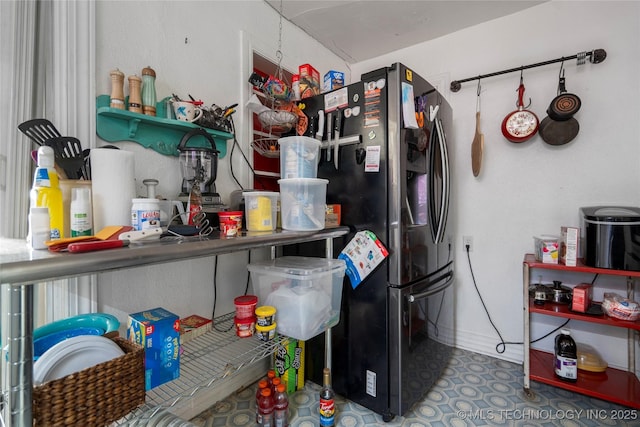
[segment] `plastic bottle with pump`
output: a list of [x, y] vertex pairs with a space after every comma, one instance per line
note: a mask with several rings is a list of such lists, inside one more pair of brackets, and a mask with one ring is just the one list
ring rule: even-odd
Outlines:
[[284, 384], [278, 384], [276, 387], [276, 392], [274, 398], [274, 427], [289, 427], [289, 422], [288, 405], [289, 407], [288, 396], [286, 392]]
[[38, 165], [34, 174], [34, 179], [32, 188], [30, 194], [31, 207], [47, 207], [49, 211], [50, 225], [50, 238], [51, 240], [64, 238], [64, 224], [63, 201], [62, 191], [59, 186], [58, 176], [54, 166], [54, 152], [52, 148], [48, 146], [40, 146], [38, 149]]
[[91, 188], [80, 187], [78, 188], [72, 188], [72, 199], [70, 205], [70, 231], [71, 237], [84, 236], [89, 236], [93, 235], [92, 215], [92, 207]]

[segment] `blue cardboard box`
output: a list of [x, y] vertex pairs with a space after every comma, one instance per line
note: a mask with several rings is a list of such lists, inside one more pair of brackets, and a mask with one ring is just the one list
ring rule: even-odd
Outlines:
[[128, 315], [127, 339], [143, 346], [145, 350], [145, 381], [146, 391], [157, 386], [178, 378], [180, 374], [180, 362], [179, 358], [180, 346], [180, 323], [179, 316], [178, 316], [160, 307]]
[[344, 87], [344, 73], [339, 71], [331, 70], [324, 75], [323, 86], [323, 92], [328, 92], [340, 88]]

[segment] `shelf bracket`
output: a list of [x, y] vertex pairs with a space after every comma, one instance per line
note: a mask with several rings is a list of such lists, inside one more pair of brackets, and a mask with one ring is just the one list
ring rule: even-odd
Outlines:
[[140, 121], [139, 119], [132, 119], [130, 120], [129, 121], [129, 138], [134, 138], [137, 132]]

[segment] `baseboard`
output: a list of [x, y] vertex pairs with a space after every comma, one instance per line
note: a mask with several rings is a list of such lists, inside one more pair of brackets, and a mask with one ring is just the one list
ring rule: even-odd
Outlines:
[[489, 356], [519, 364], [523, 362], [523, 344], [505, 344], [503, 353], [499, 353], [495, 347], [499, 344], [499, 340], [494, 335], [490, 336], [481, 335], [476, 332], [455, 331], [455, 347]]

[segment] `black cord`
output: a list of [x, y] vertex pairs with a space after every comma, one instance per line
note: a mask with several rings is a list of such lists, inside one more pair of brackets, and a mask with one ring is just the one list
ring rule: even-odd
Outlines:
[[257, 180], [263, 188], [267, 188], [263, 180], [260, 179], [259, 175], [257, 175], [251, 164], [249, 160], [240, 146], [238, 140], [237, 140], [235, 124], [231, 115], [229, 118], [231, 125], [233, 136], [233, 142], [232, 147], [229, 158], [230, 165], [230, 169], [232, 177], [241, 190], [244, 190], [244, 188], [240, 183], [235, 175], [233, 168], [233, 154], [237, 145], [242, 156], [253, 175], [255, 180]]
[[217, 322], [215, 322], [215, 313], [217, 297], [217, 284], [218, 262], [218, 256], [214, 256], [214, 273], [213, 277], [214, 293], [214, 297], [212, 313], [212, 319], [213, 327], [216, 331], [221, 332], [227, 332], [233, 328], [235, 323], [233, 321], [227, 329], [219, 329], [217, 326]]
[[[500, 341], [496, 346], [496, 352], [500, 354], [504, 353], [506, 350], [506, 345], [521, 345], [525, 342], [508, 342], [504, 340], [500, 332], [494, 323], [488, 311], [486, 304], [485, 304], [477, 285], [471, 262], [470, 255], [469, 245], [465, 246], [469, 267], [473, 281], [474, 286], [479, 297], [488, 319], [494, 329], [499, 337]], [[561, 329], [567, 325], [571, 319], [567, 319], [563, 324], [541, 337], [534, 340], [530, 341], [530, 344], [537, 342], [547, 337]]]

